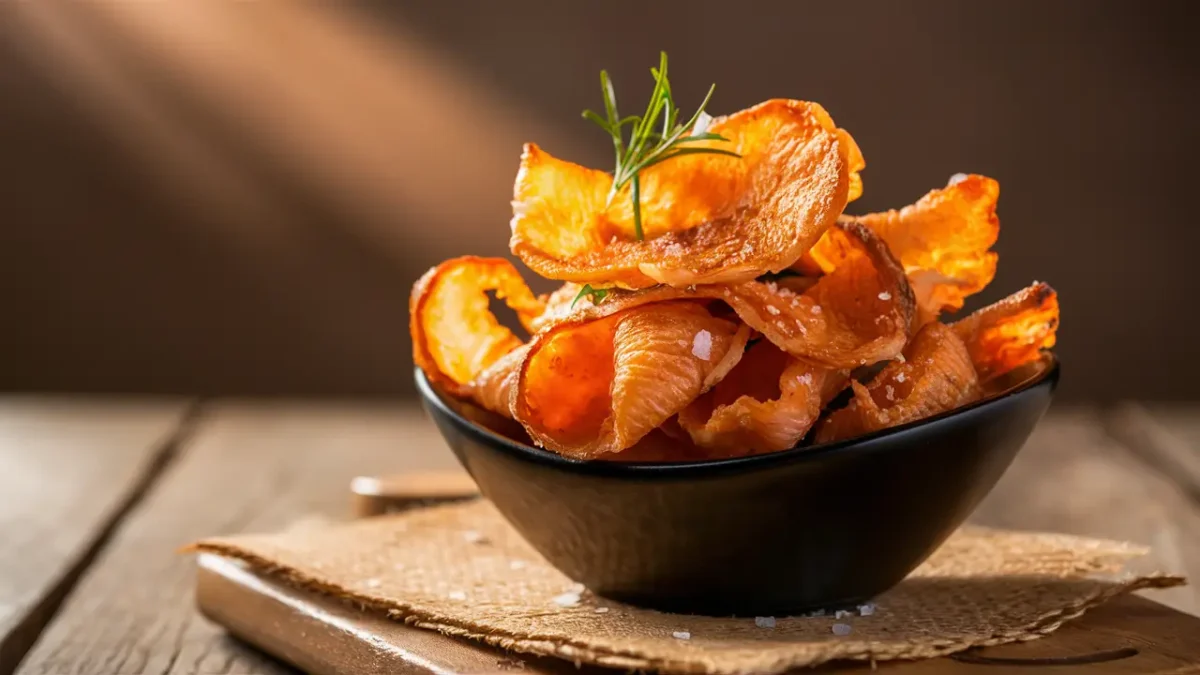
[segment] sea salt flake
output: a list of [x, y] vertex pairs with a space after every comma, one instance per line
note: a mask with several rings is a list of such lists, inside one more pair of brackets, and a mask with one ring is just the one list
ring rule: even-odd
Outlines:
[[462, 601], [466, 600], [466, 596], [465, 592], [461, 591], [450, 591], [447, 596], [450, 600]]
[[895, 396], [894, 389], [892, 385], [886, 385], [885, 388], [886, 396], [887, 400], [891, 401], [895, 401]]
[[672, 637], [676, 639], [683, 640], [690, 640], [691, 636], [690, 632], [686, 631], [672, 631]]
[[822, 310], [820, 305], [813, 305], [811, 309], [811, 313], [814, 314], [821, 314]]
[[595, 613], [600, 614], [608, 613], [611, 609], [608, 607], [596, 607], [594, 610]]
[[952, 186], [967, 179], [968, 175], [964, 173], [954, 173], [950, 178], [948, 182], [948, 186]]
[[775, 617], [755, 617], [755, 625], [760, 628], [776, 628], [776, 621]]
[[812, 377], [811, 373], [805, 373], [797, 377], [797, 382], [804, 385], [812, 385]]
[[515, 570], [521, 570], [527, 568], [527, 563], [522, 560], [512, 560], [509, 564], [510, 569]]
[[877, 297], [881, 300], [886, 301], [890, 300], [892, 296], [891, 296], [890, 292], [884, 291], [879, 293]]
[[831, 629], [834, 635], [841, 636], [846, 636], [852, 633], [852, 628], [850, 625], [842, 623], [834, 623]]
[[710, 332], [706, 330], [701, 330], [694, 336], [692, 347], [692, 354], [698, 358], [706, 361], [710, 360], [712, 347], [712, 336]]
[[904, 373], [898, 373], [895, 378], [897, 382], [903, 383], [906, 379], [906, 377]]
[[873, 603], [867, 603], [858, 606], [857, 609], [860, 616], [870, 616], [875, 613], [876, 607]]
[[580, 600], [580, 594], [576, 592], [568, 592], [559, 595], [553, 598], [553, 602], [560, 607], [572, 607], [577, 605]]
[[834, 619], [840, 619], [847, 618], [853, 615], [851, 611], [845, 610], [836, 610], [834, 614]]
[[766, 305], [766, 309], [771, 315], [776, 316], [780, 314], [780, 310], [772, 305]]

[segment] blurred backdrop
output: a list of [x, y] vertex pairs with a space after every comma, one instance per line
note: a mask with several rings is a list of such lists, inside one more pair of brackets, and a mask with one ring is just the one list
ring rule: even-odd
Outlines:
[[603, 133], [578, 117], [582, 108], [599, 106], [598, 70], [608, 68], [623, 99], [644, 101], [659, 49], [669, 51], [676, 99], [690, 111], [712, 81], [718, 88], [709, 112], [727, 113], [773, 96], [818, 100], [856, 139], [867, 157], [866, 192], [854, 212], [903, 206], [960, 171], [990, 174], [1002, 183], [999, 275], [973, 307], [1040, 279], [1055, 285], [1064, 304], [1059, 353], [1065, 362], [1064, 399], [1200, 399], [1196, 320], [1198, 225], [1189, 199], [1197, 183], [1198, 62], [1188, 2], [1005, 1], [817, 2], [335, 2], [0, 2], [0, 390], [183, 392], [283, 395], [393, 395], [411, 391], [406, 299], [412, 281], [433, 263], [463, 253], [506, 255], [511, 189], [522, 142], [533, 139], [558, 156], [607, 169], [612, 151]]

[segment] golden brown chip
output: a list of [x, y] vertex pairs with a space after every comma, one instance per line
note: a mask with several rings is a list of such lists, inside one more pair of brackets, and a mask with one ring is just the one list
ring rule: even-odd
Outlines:
[[[999, 182], [981, 175], [958, 175], [944, 188], [931, 191], [915, 203], [901, 209], [849, 218], [870, 228], [884, 240], [907, 273], [915, 294], [919, 311], [918, 326], [933, 320], [941, 313], [961, 310], [965, 297], [980, 291], [990, 283], [995, 274], [998, 256], [989, 250], [996, 241], [1000, 226], [996, 211], [999, 194]], [[813, 263], [827, 271], [833, 266], [827, 256], [827, 241], [821, 240], [797, 267], [811, 274]]]
[[514, 189], [511, 250], [533, 270], [546, 278], [636, 289], [663, 283], [678, 287], [704, 283], [732, 283], [787, 268], [833, 224], [853, 192], [862, 192], [857, 170], [864, 165], [860, 151], [846, 132], [837, 129], [827, 112], [817, 104], [775, 99], [713, 121], [708, 130], [729, 140], [710, 144], [737, 152], [740, 158], [712, 154], [696, 154], [674, 158], [640, 172], [643, 240], [635, 238], [629, 185], [606, 207], [612, 176], [553, 158], [531, 143], [526, 145]]
[[921, 419], [964, 405], [979, 398], [980, 384], [966, 347], [953, 329], [934, 321], [922, 327], [904, 352], [905, 359], [891, 362], [866, 385], [852, 381], [854, 397], [847, 406], [832, 413], [820, 424], [816, 438], [817, 443], [831, 442], [858, 436]]
[[540, 329], [557, 321], [595, 319], [632, 307], [677, 299], [719, 300], [732, 308], [740, 319], [788, 353], [810, 363], [836, 369], [850, 368], [889, 359], [900, 353], [908, 338], [914, 311], [914, 301], [905, 276], [883, 242], [869, 230], [855, 223], [844, 223], [829, 232], [827, 249], [836, 266], [800, 294], [775, 282], [748, 281], [730, 285], [704, 284], [689, 288], [658, 286], [638, 291], [606, 289], [604, 297], [597, 302], [585, 295], [571, 308], [580, 287], [568, 284], [551, 296], [546, 313], [533, 323]]
[[829, 369], [809, 364], [790, 356], [766, 340], [754, 344], [733, 370], [710, 391], [694, 401], [678, 415], [678, 423], [705, 452], [707, 458], [727, 458], [787, 449], [797, 445], [818, 418], [823, 407], [844, 387], [849, 371]]
[[735, 321], [714, 317], [701, 303], [683, 301], [643, 305], [594, 320], [586, 319], [557, 322], [534, 337], [520, 372], [513, 407], [514, 414], [537, 444], [570, 457], [588, 459], [630, 448], [722, 378], [740, 358], [750, 333], [749, 328]]
[[981, 380], [986, 382], [1020, 366], [1038, 359], [1042, 350], [1049, 349], [1055, 345], [1057, 328], [1059, 323], [1059, 307], [1056, 293], [1048, 284], [1037, 282], [996, 303], [975, 312], [951, 326], [965, 344]]
[[[476, 398], [476, 379], [480, 378], [492, 389], [504, 379], [501, 373], [490, 369], [521, 345], [523, 341], [500, 323], [489, 309], [489, 291], [493, 292], [518, 314], [523, 324], [527, 326], [544, 311], [544, 303], [535, 297], [511, 263], [503, 259], [467, 256], [447, 261], [428, 271], [414, 286], [410, 300], [410, 331], [412, 336], [414, 361], [437, 386], [452, 396]], [[499, 401], [495, 392], [484, 395], [480, 404], [496, 412], [507, 414], [507, 406], [499, 410], [487, 404]], [[511, 369], [516, 359], [511, 357], [503, 366]]]

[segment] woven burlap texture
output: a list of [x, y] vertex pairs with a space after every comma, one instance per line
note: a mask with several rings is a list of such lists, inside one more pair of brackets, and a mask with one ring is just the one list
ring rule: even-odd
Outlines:
[[[776, 618], [772, 628], [767, 621], [668, 614], [619, 604], [591, 595], [543, 561], [504, 521], [489, 503], [481, 500], [335, 526], [298, 529], [280, 534], [207, 539], [194, 549], [234, 557], [307, 589], [334, 594], [386, 612], [413, 625], [477, 639], [502, 648], [599, 665], [673, 673], [770, 674], [840, 659], [877, 660], [928, 658], [970, 648], [1038, 638], [1112, 597], [1141, 588], [1175, 586], [1184, 580], [1169, 576], [1114, 577], [1127, 561], [1146, 552], [1128, 544], [1056, 535], [1011, 532], [969, 527], [960, 530], [906, 580], [877, 599], [872, 615]], [[848, 635], [834, 634], [835, 623], [851, 628]]]

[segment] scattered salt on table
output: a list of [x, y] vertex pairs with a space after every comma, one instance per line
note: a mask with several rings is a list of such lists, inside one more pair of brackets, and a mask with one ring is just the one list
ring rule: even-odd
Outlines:
[[554, 603], [562, 607], [569, 607], [576, 606], [580, 600], [580, 595], [576, 592], [567, 592], [553, 598]]
[[760, 628], [776, 628], [776, 621], [775, 617], [755, 617], [755, 625]]
[[842, 623], [835, 623], [832, 627], [832, 631], [834, 635], [840, 636], [844, 636], [848, 635], [852, 632], [852, 628], [850, 625]]
[[686, 631], [675, 631], [671, 634], [673, 638], [681, 640], [689, 640], [691, 636], [690, 632]]
[[866, 603], [857, 607], [860, 616], [870, 616], [874, 614], [876, 607], [873, 603]]

